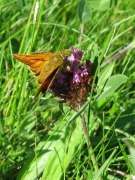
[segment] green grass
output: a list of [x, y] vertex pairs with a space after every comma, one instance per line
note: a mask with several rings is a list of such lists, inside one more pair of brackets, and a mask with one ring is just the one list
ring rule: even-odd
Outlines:
[[[36, 1], [15, 1], [17, 0], [6, 1], [2, 0], [0, 6], [0, 18], [1, 22], [0, 31], [0, 179], [36, 179], [40, 178], [45, 179], [108, 179], [131, 179], [131, 175], [135, 175], [134, 159], [135, 149], [131, 144], [135, 144], [135, 66], [134, 59], [135, 55], [134, 48], [130, 49], [122, 56], [112, 62], [110, 58], [130, 44], [134, 47], [135, 43], [134, 35], [135, 29], [135, 12], [134, 14], [135, 5], [134, 1], [129, 0], [125, 1], [120, 0], [116, 6], [104, 11], [93, 10], [91, 21], [81, 24], [78, 15], [78, 2], [65, 0], [46, 1], [40, 0], [40, 6], [36, 23], [33, 23], [33, 14]], [[61, 107], [57, 98], [49, 93], [45, 95], [41, 95], [37, 98], [33, 99], [39, 87], [28, 68], [14, 59], [12, 54], [17, 53], [29, 54], [35, 52], [46, 52], [50, 51], [54, 52], [69, 49], [74, 46], [85, 51], [84, 60], [87, 59], [93, 60], [97, 57], [99, 64], [96, 73], [98, 80], [96, 93], [91, 91], [86, 103], [77, 113], [65, 104]], [[82, 128], [82, 114], [85, 118], [89, 134], [88, 140]], [[80, 28], [83, 32], [80, 36]]]

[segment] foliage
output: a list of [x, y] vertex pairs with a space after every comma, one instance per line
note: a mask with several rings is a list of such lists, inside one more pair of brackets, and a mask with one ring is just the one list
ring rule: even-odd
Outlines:
[[[133, 163], [134, 146], [130, 146], [128, 142], [135, 143], [134, 128], [135, 130], [135, 66], [134, 59], [135, 53], [133, 48], [135, 47], [134, 30], [135, 18], [134, 11], [135, 5], [134, 1], [111, 1], [113, 6], [102, 9], [102, 4], [96, 5], [99, 1], [82, 1], [62, 1], [58, 0], [52, 1], [37, 0], [32, 1], [2, 0], [0, 6], [0, 18], [1, 22], [0, 31], [0, 121], [0, 179], [38, 179], [36, 178], [48, 179], [129, 179], [135, 175]], [[48, 93], [35, 99], [33, 98], [38, 88], [34, 78], [27, 68], [13, 58], [13, 53], [19, 53], [28, 54], [33, 52], [60, 51], [64, 49], [69, 49], [74, 46], [85, 51], [83, 60], [98, 60], [98, 64], [91, 91], [89, 94], [88, 101], [83, 105], [77, 113], [65, 104], [61, 105], [55, 97]], [[84, 116], [87, 126], [89, 134], [88, 140], [82, 126], [82, 115]], [[127, 46], [131, 45], [130, 49], [125, 53], [120, 54], [120, 58], [110, 59]], [[33, 20], [36, 2], [39, 2], [38, 15], [36, 21]], [[83, 8], [88, 4], [89, 3], [85, 13]], [[91, 14], [89, 20], [87, 12]], [[79, 5], [85, 2], [82, 7]], [[125, 137], [129, 141], [124, 141]], [[92, 9], [90, 13], [89, 9]]]

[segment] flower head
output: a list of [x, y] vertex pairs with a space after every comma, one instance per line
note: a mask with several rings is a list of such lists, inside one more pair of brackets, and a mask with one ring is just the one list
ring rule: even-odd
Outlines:
[[54, 95], [58, 97], [65, 102], [67, 102], [73, 109], [78, 110], [80, 105], [84, 104], [86, 102], [89, 91], [92, 83], [93, 77], [93, 65], [88, 61], [81, 63], [82, 55], [83, 57], [83, 52], [75, 48], [72, 48], [72, 54], [68, 57], [65, 60], [65, 62], [59, 73], [57, 75], [51, 87], [50, 86], [50, 91], [53, 92]]

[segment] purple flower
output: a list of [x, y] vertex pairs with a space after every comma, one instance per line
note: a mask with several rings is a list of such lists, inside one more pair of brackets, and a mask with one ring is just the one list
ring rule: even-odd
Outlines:
[[51, 87], [50, 86], [50, 90], [52, 93], [63, 101], [68, 103], [73, 109], [78, 110], [80, 105], [84, 104], [86, 102], [88, 94], [89, 93], [93, 78], [93, 65], [89, 62], [91, 61], [87, 61], [83, 63], [80, 63], [81, 60], [83, 55], [83, 52], [75, 48], [72, 48], [72, 54], [68, 57], [65, 60], [64, 66], [63, 67], [57, 75]]
[[80, 61], [82, 59], [83, 53], [83, 52], [75, 48], [72, 48], [72, 52], [75, 59], [75, 60], [79, 61], [78, 60]]
[[76, 62], [78, 65], [81, 59], [82, 59], [83, 53], [83, 52], [75, 48], [72, 48], [72, 55], [67, 58], [68, 61], [72, 62]]
[[78, 71], [79, 72], [76, 71], [73, 76], [73, 83], [76, 84], [81, 82], [80, 79], [80, 72]]

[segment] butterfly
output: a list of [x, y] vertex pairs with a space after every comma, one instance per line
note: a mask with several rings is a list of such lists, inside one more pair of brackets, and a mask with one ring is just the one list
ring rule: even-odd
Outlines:
[[51, 52], [39, 53], [35, 53], [30, 55], [20, 54], [13, 54], [14, 58], [27, 65], [28, 65], [31, 71], [34, 72], [35, 76], [37, 76], [37, 80], [40, 85], [41, 83], [41, 85], [38, 91], [35, 96], [36, 98], [40, 93], [41, 92], [47, 92], [50, 87], [52, 84], [57, 74], [64, 63], [65, 58], [70, 55], [70, 52], [67, 50], [63, 50], [65, 51], [53, 53]]

